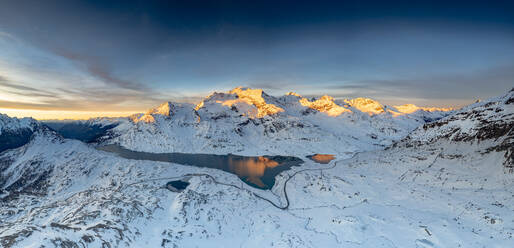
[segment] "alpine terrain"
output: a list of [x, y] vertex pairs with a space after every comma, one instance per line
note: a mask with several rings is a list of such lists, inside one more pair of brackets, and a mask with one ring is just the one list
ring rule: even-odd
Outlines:
[[[458, 109], [425, 108], [413, 105], [387, 106], [368, 98], [336, 99], [329, 96], [307, 98], [292, 92], [276, 98], [260, 90], [240, 87], [227, 92], [211, 94], [198, 104], [167, 102], [147, 112], [124, 118], [98, 118], [85, 121], [38, 121], [29, 118], [17, 119], [0, 114], [0, 247], [398, 247], [514, 247], [514, 89], [502, 95]], [[217, 162], [217, 158], [230, 164], [222, 169], [203, 165]], [[199, 161], [176, 163], [194, 154]], [[259, 187], [265, 179], [272, 184], [269, 188]], [[199, 159], [208, 155], [214, 159], [206, 161]], [[117, 153], [104, 147], [118, 147]]]

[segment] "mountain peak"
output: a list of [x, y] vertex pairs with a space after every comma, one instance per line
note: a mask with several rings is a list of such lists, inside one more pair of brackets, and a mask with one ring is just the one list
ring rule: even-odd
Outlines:
[[175, 105], [168, 101], [163, 103], [157, 107], [149, 110], [144, 114], [136, 114], [131, 116], [132, 121], [137, 122], [153, 123], [155, 120], [154, 115], [160, 115], [169, 117], [173, 115], [173, 110], [175, 109]]
[[225, 101], [223, 105], [227, 106], [231, 106], [235, 104], [242, 103], [246, 103], [246, 104], [255, 106], [257, 109], [257, 114], [253, 117], [261, 118], [267, 115], [271, 115], [279, 113], [284, 111], [283, 109], [273, 104], [267, 103], [265, 99], [263, 98], [263, 94], [265, 94], [262, 89], [255, 89], [239, 87], [234, 89], [229, 92], [231, 94], [235, 94], [237, 97], [237, 99]]
[[146, 113], [147, 115], [158, 114], [165, 116], [171, 116], [173, 112], [172, 111], [174, 107], [174, 105], [170, 102], [168, 101], [163, 103], [156, 108], [150, 110]]
[[333, 97], [326, 95], [325, 95], [320, 98], [316, 100], [311, 102], [307, 98], [303, 98], [299, 100], [300, 104], [309, 108], [314, 109], [320, 112], [323, 112], [330, 116], [338, 116], [345, 112], [347, 112], [351, 113], [351, 111], [341, 106], [337, 105], [334, 101]]
[[266, 101], [272, 99], [269, 95], [265, 94], [262, 89], [253, 89], [245, 87], [238, 87], [231, 90], [227, 93], [213, 93], [206, 98], [199, 104], [195, 108], [197, 111], [205, 107], [208, 103], [238, 109], [242, 111], [247, 116], [251, 118], [261, 118], [268, 115], [273, 115], [284, 111], [283, 109], [273, 104]]
[[[437, 108], [419, 107], [413, 104], [405, 104], [387, 108], [375, 100], [367, 98], [346, 99], [343, 101], [337, 101], [332, 97], [328, 95], [324, 95], [318, 98], [308, 99], [294, 92], [287, 92], [284, 97], [276, 98], [267, 94], [261, 89], [255, 89], [247, 87], [236, 87], [227, 92], [214, 92], [209, 95], [195, 107], [191, 107], [191, 111], [196, 110], [204, 109], [208, 112], [221, 114], [222, 113], [227, 114], [227, 110], [236, 111], [238, 115], [246, 116], [250, 118], [261, 118], [269, 115], [273, 115], [287, 111], [282, 108], [287, 108], [291, 104], [296, 104], [313, 109], [333, 117], [338, 116], [344, 113], [357, 113], [361, 112], [371, 115], [376, 115], [384, 113], [389, 113], [395, 116], [409, 114], [421, 110], [430, 112], [439, 111], [450, 111], [450, 108]], [[186, 109], [189, 107], [179, 103], [165, 102], [157, 107], [148, 111], [144, 114], [138, 114], [131, 117], [134, 122], [145, 122], [150, 123], [155, 122], [155, 115], [159, 115], [169, 117], [176, 115], [180, 109]]]
[[0, 153], [7, 149], [19, 147], [25, 144], [30, 140], [33, 133], [37, 130], [40, 125], [37, 121], [31, 118], [22, 118], [10, 117], [7, 115], [0, 113]]
[[27, 128], [32, 130], [34, 126], [38, 125], [37, 124], [37, 121], [32, 118], [28, 117], [23, 118], [9, 117], [8, 115], [0, 113], [0, 134], [4, 131], [8, 130], [13, 131], [11, 130], [16, 130], [22, 128]]
[[378, 102], [378, 101], [372, 99], [366, 98], [364, 98], [360, 97], [362, 98], [357, 98], [349, 100], [350, 99], [345, 99], [344, 102], [350, 106], [362, 112], [364, 112], [370, 114], [370, 115], [383, 113], [385, 111], [383, 105]]
[[285, 96], [295, 96], [301, 98], [303, 97], [299, 94], [295, 92], [289, 92], [285, 94], [287, 95]]
[[245, 87], [237, 87], [228, 92], [230, 93], [228, 94], [234, 94], [238, 96], [240, 98], [244, 98], [249, 99], [253, 101], [258, 102], [264, 101], [263, 97], [262, 99], [263, 91], [262, 89], [253, 89]]
[[404, 105], [399, 105], [393, 106], [397, 111], [403, 114], [408, 114], [421, 110], [429, 112], [442, 111], [444, 112], [454, 110], [453, 108], [448, 108], [428, 107], [419, 107], [413, 104], [402, 104]]

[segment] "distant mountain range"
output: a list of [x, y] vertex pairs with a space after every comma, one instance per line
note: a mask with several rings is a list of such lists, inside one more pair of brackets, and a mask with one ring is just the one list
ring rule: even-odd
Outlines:
[[[412, 130], [425, 123], [440, 119], [452, 113], [450, 109], [420, 108], [413, 105], [395, 106], [385, 106], [373, 100], [361, 98], [337, 101], [327, 95], [317, 99], [306, 99], [292, 92], [278, 98], [271, 96], [259, 89], [237, 88], [227, 93], [213, 93], [196, 106], [190, 104], [166, 102], [144, 114], [137, 114], [130, 117], [117, 119], [118, 126], [112, 129], [100, 140], [107, 143], [116, 143], [131, 149], [141, 151], [166, 152], [234, 153], [241, 154], [279, 154], [306, 155], [316, 153], [324, 153], [341, 154], [372, 149], [387, 145], [406, 136]], [[97, 119], [99, 125], [104, 125], [105, 119]]]
[[[144, 114], [136, 114], [127, 118], [96, 118], [85, 121], [43, 121], [45, 125], [65, 137], [90, 142], [116, 143], [135, 150], [161, 152], [191, 152], [261, 154], [300, 153], [304, 155], [325, 151], [338, 154], [371, 149], [389, 144], [405, 136], [419, 125], [439, 119], [454, 112], [450, 109], [438, 108], [424, 108], [413, 105], [385, 106], [374, 100], [363, 98], [336, 100], [329, 96], [308, 99], [292, 92], [280, 97], [272, 97], [261, 90], [238, 87], [226, 93], [213, 93], [196, 106], [185, 103], [166, 102]], [[19, 120], [15, 118], [9, 119], [4, 115], [0, 126], [0, 130], [5, 130], [1, 138], [13, 140], [1, 150], [22, 145], [39, 122], [29, 118]], [[15, 141], [19, 135], [9, 134], [11, 129], [26, 133], [20, 141]]]
[[[412, 105], [386, 106], [370, 99], [335, 100], [329, 96], [309, 100], [293, 93], [276, 98], [256, 89], [237, 88], [227, 93], [213, 93], [197, 105], [167, 102], [145, 113], [125, 118], [98, 118], [85, 121], [39, 122], [29, 118], [17, 119], [0, 114], [0, 247], [212, 247], [319, 247], [509, 247], [514, 240], [514, 218], [511, 207], [514, 203], [514, 89], [503, 95], [456, 110], [419, 108]], [[303, 164], [278, 174], [272, 190], [262, 190], [243, 185], [237, 176], [215, 169], [152, 161], [127, 159], [94, 148], [99, 145], [117, 144], [133, 151], [296, 156], [304, 160]], [[336, 159], [319, 165], [305, 157], [316, 153], [335, 155]], [[167, 182], [178, 179], [189, 180], [182, 191], [169, 191]]]

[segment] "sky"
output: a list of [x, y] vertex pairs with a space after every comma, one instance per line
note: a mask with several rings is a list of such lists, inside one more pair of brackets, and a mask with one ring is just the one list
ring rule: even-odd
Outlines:
[[330, 95], [336, 98], [369, 97], [388, 105], [411, 103], [421, 106], [458, 107], [504, 93], [514, 86], [514, 1], [265, 1], [54, 1], [0, 0], [0, 112], [13, 116], [32, 116], [39, 119], [86, 118], [94, 116], [117, 116], [144, 111], [164, 101], [197, 102], [213, 91], [226, 91], [238, 86], [260, 88], [273, 96], [292, 91], [308, 96]]

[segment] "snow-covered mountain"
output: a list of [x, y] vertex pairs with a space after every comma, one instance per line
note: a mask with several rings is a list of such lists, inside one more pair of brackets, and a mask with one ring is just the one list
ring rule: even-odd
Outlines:
[[[318, 149], [294, 143], [304, 141], [293, 139], [283, 143], [272, 135], [300, 134], [310, 138], [314, 129], [321, 134], [330, 134], [329, 128], [337, 127], [332, 136], [352, 134], [358, 139], [374, 133], [382, 137], [357, 140], [346, 137], [340, 138], [354, 147], [379, 148], [375, 140], [388, 137], [394, 144], [384, 149], [347, 154], [335, 153], [339, 159], [323, 165], [305, 159], [304, 164], [279, 174], [272, 190], [260, 190], [243, 184], [237, 176], [219, 170], [159, 162], [126, 159], [95, 149], [93, 145], [65, 138], [46, 128], [35, 130], [29, 142], [21, 147], [0, 152], [0, 246], [5, 247], [363, 247], [509, 247], [514, 243], [514, 197], [514, 175], [512, 169], [514, 90], [505, 95], [466, 107], [437, 121], [426, 123], [423, 118], [438, 114], [423, 110], [416, 114], [393, 114], [409, 112], [396, 107], [381, 106], [382, 113], [373, 102], [373, 114], [355, 109], [366, 109], [350, 101], [346, 105], [327, 97], [306, 100], [293, 94], [277, 98], [261, 94], [265, 102], [240, 96], [234, 93], [211, 95], [198, 106], [169, 103], [147, 113], [119, 120], [120, 125], [110, 131], [103, 141], [134, 145], [138, 150], [155, 149], [164, 142], [157, 135], [170, 135], [172, 129], [187, 140], [176, 140], [181, 145], [203, 144], [205, 137], [186, 142], [201, 128], [209, 127], [213, 137], [222, 137], [215, 128], [225, 129], [227, 138], [237, 137], [233, 129], [240, 121], [247, 120], [266, 144], [257, 144], [252, 148], [241, 140], [246, 149], [240, 153], [264, 154], [271, 144], [287, 144], [301, 150], [282, 155], [308, 154]], [[265, 127], [294, 120], [303, 125], [310, 124], [309, 128], [293, 126], [265, 133]], [[178, 179], [189, 180], [189, 185], [182, 191], [169, 191], [165, 183]], [[346, 145], [335, 138], [319, 139], [325, 141], [326, 151], [353, 151], [329, 146]], [[387, 133], [388, 125], [413, 128], [413, 132], [401, 130], [402, 134]], [[220, 146], [208, 148], [217, 153], [222, 153], [230, 149]], [[166, 143], [163, 151], [180, 146]], [[128, 138], [139, 141], [143, 145], [127, 142]], [[209, 151], [191, 147], [191, 151]], [[276, 148], [282, 152], [290, 151], [284, 148]], [[318, 143], [306, 139], [309, 145]], [[243, 133], [251, 141], [250, 133]], [[323, 121], [334, 121], [322, 126]], [[354, 128], [345, 132], [339, 130]]]
[[109, 118], [103, 117], [101, 118], [94, 118], [87, 120], [46, 120], [42, 122], [45, 126], [55, 131], [65, 138], [75, 139], [80, 140], [87, 143], [96, 142], [98, 138], [99, 138], [105, 135], [106, 131], [118, 125], [118, 118]]
[[279, 97], [273, 97], [260, 90], [239, 87], [227, 93], [213, 93], [196, 106], [189, 104], [167, 102], [145, 114], [136, 114], [111, 130], [105, 140], [109, 143], [116, 143], [133, 150], [159, 152], [220, 153], [255, 154], [274, 154], [305, 155], [317, 153], [347, 154], [382, 147], [402, 138], [415, 128], [427, 122], [439, 119], [451, 113], [445, 109], [424, 109], [413, 106], [407, 111], [400, 111], [393, 107], [383, 106], [374, 100], [361, 98], [351, 100], [337, 101], [327, 95], [317, 99], [306, 99], [294, 93]]
[[24, 118], [20, 119], [16, 118], [11, 118], [6, 115], [0, 113], [0, 152], [1, 152], [7, 149], [15, 148], [21, 146], [25, 144], [29, 141], [32, 134], [34, 130], [38, 128], [38, 123], [34, 119], [30, 118]]
[[471, 144], [481, 149], [478, 151], [484, 154], [492, 152], [505, 152], [505, 160], [503, 163], [508, 170], [512, 171], [514, 168], [514, 88], [504, 95], [470, 105], [464, 108], [452, 115], [435, 122], [426, 124], [409, 134], [406, 140], [410, 143], [431, 144], [442, 140], [454, 143], [462, 142]]

